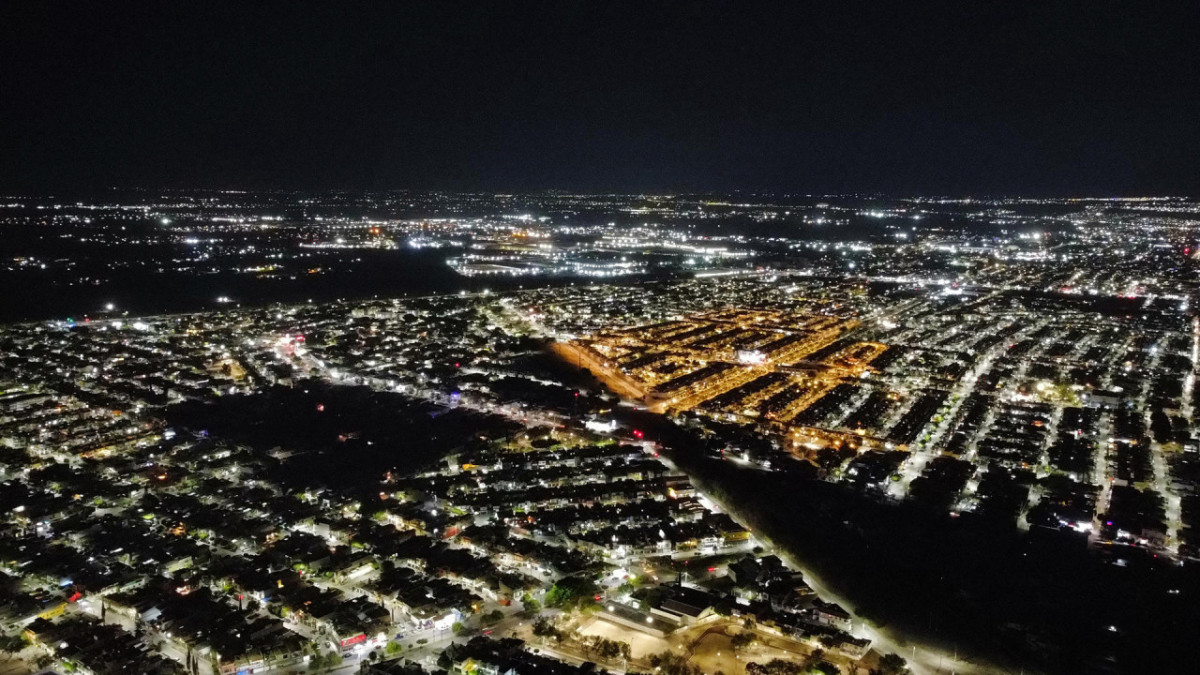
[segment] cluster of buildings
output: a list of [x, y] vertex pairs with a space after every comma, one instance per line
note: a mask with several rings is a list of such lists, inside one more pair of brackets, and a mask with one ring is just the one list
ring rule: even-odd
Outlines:
[[783, 423], [789, 420], [841, 380], [859, 377], [871, 360], [886, 348], [880, 344], [837, 339], [858, 325], [858, 321], [848, 316], [785, 313], [777, 310], [724, 309], [655, 324], [605, 332], [560, 346], [563, 357], [589, 367], [619, 390], [646, 403], [651, 409], [681, 411], [701, 407], [736, 420], [762, 417]]
[[[162, 279], [165, 292], [198, 279], [219, 305], [214, 311], [133, 318], [118, 301], [59, 312], [52, 321], [0, 325], [0, 633], [32, 643], [22, 656], [96, 674], [118, 661], [140, 672], [237, 673], [355, 659], [366, 672], [563, 672], [567, 665], [515, 642], [526, 611], [564, 579], [594, 579], [604, 622], [664, 638], [700, 624], [750, 616], [777, 635], [859, 659], [869, 650], [849, 612], [818, 595], [665, 460], [627, 422], [633, 414], [662, 413], [705, 440], [702, 451], [750, 470], [802, 472], [873, 500], [914, 504], [948, 516], [1016, 530], [1048, 530], [1120, 561], [1133, 548], [1176, 560], [1200, 558], [1200, 449], [1195, 422], [1200, 329], [1192, 313], [1200, 209], [1187, 200], [1107, 201], [661, 196], [225, 193], [180, 192], [103, 204], [12, 203], [0, 208], [16, 243], [58, 237], [61, 256], [30, 249], [0, 262], [0, 281], [20, 289], [41, 278], [68, 295], [92, 298], [121, 279]], [[345, 300], [254, 306], [226, 288], [308, 289], [316, 277], [383, 279], [371, 269], [393, 270], [398, 259], [424, 261], [472, 291], [383, 299], [349, 284]], [[237, 408], [293, 413], [295, 403], [329, 437], [269, 441]], [[398, 419], [425, 436], [406, 440], [379, 431]], [[511, 287], [548, 273], [562, 278], [537, 289]], [[352, 406], [332, 392], [366, 391]], [[706, 572], [667, 572], [690, 560]]]
[[[713, 513], [701, 502], [687, 477], [674, 474], [639, 446], [613, 444], [544, 452], [516, 452], [488, 449], [453, 456], [455, 477], [439, 496], [447, 507], [475, 515], [478, 525], [498, 522], [543, 542], [551, 542], [619, 564], [643, 557], [725, 553], [743, 550], [748, 544], [751, 533], [726, 515]], [[481, 552], [489, 556], [507, 554], [486, 539]]]
[[[438, 670], [448, 648], [490, 625], [512, 635], [517, 614], [564, 578], [595, 577], [603, 601], [634, 602], [613, 571], [650, 561], [711, 560], [718, 570], [757, 547], [749, 530], [716, 508], [644, 443], [612, 424], [595, 424], [616, 398], [564, 385], [542, 358], [518, 303], [542, 301], [538, 291], [527, 297], [480, 295], [300, 305], [145, 318], [15, 324], [0, 329], [0, 359], [11, 376], [0, 392], [0, 508], [5, 524], [0, 540], [4, 633], [32, 644], [23, 653], [83, 672], [104, 672], [105, 659], [140, 664], [144, 672], [238, 673], [346, 659], [397, 671]], [[314, 452], [312, 445], [278, 446], [238, 432], [233, 421], [207, 428], [205, 409], [292, 392], [299, 396], [317, 383], [423, 403], [394, 409], [392, 415], [452, 420], [465, 441], [436, 463], [332, 482], [287, 468]], [[831, 635], [860, 657], [866, 648], [847, 632], [849, 615], [809, 593], [774, 619], [768, 614], [782, 598], [777, 574], [750, 585], [743, 570], [741, 591], [707, 589], [686, 581], [645, 611], [659, 613], [664, 627], [755, 612], [798, 640]], [[346, 427], [335, 441], [362, 448], [374, 442], [371, 428]], [[308, 415], [339, 414], [339, 402], [308, 407]], [[713, 282], [753, 292], [748, 280], [718, 279]], [[104, 635], [103, 645], [81, 636]]]
[[584, 288], [565, 293], [577, 304], [532, 317], [560, 335], [559, 352], [568, 360], [594, 372], [613, 392], [706, 428], [719, 439], [726, 424], [744, 426], [770, 442], [751, 444], [729, 441], [720, 453], [770, 468], [783, 451], [815, 464], [825, 478], [886, 499], [909, 498], [949, 512], [1025, 528], [1036, 526], [1078, 531], [1094, 545], [1141, 546], [1189, 556], [1193, 553], [1195, 466], [1200, 450], [1193, 427], [1197, 325], [1171, 302], [1092, 299], [1069, 295], [966, 288], [931, 290], [900, 284], [882, 285], [839, 303], [820, 294], [820, 285], [794, 280], [724, 281], [725, 286], [760, 286], [767, 295], [782, 286], [817, 302], [785, 312], [771, 304], [662, 316], [628, 326], [595, 326], [591, 315], [566, 317], [574, 307], [603, 307], [608, 291], [597, 292], [589, 304]]

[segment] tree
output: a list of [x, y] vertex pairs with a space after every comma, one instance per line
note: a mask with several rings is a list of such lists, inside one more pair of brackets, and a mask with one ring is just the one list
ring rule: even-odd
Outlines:
[[765, 664], [754, 662], [747, 664], [746, 671], [748, 675], [800, 675], [805, 669], [802, 665], [791, 661], [780, 659], [774, 659]]
[[666, 599], [668, 594], [668, 590], [660, 586], [651, 586], [638, 589], [633, 595], [641, 604], [642, 609], [648, 611], [652, 608], [660, 605], [662, 601]]
[[614, 640], [604, 638], [600, 638], [595, 641], [595, 648], [597, 653], [603, 658], [607, 660], [611, 660], [619, 657], [622, 653], [621, 644]]
[[28, 643], [22, 634], [7, 636], [0, 636], [0, 652], [14, 654], [22, 650]]
[[309, 669], [315, 671], [319, 671], [329, 669], [341, 664], [343, 660], [341, 654], [335, 651], [327, 652], [321, 652], [319, 651], [311, 657], [309, 661]]
[[561, 642], [563, 638], [562, 632], [555, 627], [551, 619], [540, 615], [534, 622], [532, 630], [534, 635], [541, 637], [549, 637], [555, 639], [556, 642]]
[[822, 660], [815, 665], [814, 669], [818, 671], [823, 675], [840, 675], [840, 669], [834, 664], [828, 661]]
[[451, 631], [456, 635], [461, 635], [466, 629], [465, 625], [461, 622], [456, 621], [452, 624]]
[[900, 675], [908, 671], [906, 660], [893, 652], [880, 657], [880, 671], [885, 675]]
[[547, 636], [553, 633], [555, 629], [551, 621], [548, 617], [538, 617], [534, 622], [532, 628], [533, 634], [537, 636]]
[[1170, 442], [1172, 435], [1172, 425], [1169, 417], [1163, 410], [1159, 409], [1151, 413], [1150, 429], [1155, 441], [1161, 444]]
[[650, 656], [649, 659], [651, 666], [658, 668], [666, 675], [700, 675], [700, 668], [690, 663], [686, 657], [668, 651]]
[[743, 631], [732, 637], [730, 641], [732, 649], [736, 652], [742, 651], [749, 646], [755, 641], [755, 634], [749, 631]]
[[598, 589], [594, 580], [584, 576], [572, 576], [558, 580], [546, 594], [546, 606], [567, 609], [581, 608], [595, 603]]
[[403, 647], [398, 643], [391, 640], [387, 645], [385, 649], [385, 653], [389, 656], [394, 656], [398, 654], [402, 651]]
[[540, 603], [531, 594], [525, 594], [522, 600], [522, 604], [523, 610], [526, 614], [531, 616], [540, 611], [541, 607]]
[[494, 625], [504, 618], [504, 614], [499, 610], [494, 610], [481, 616], [480, 621], [481, 625], [486, 626]]

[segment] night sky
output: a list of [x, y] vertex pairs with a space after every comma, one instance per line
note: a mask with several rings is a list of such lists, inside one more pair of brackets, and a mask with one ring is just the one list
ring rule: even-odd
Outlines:
[[611, 4], [574, 2], [216, 3], [5, 2], [0, 14], [0, 190], [47, 191], [143, 186], [159, 187], [667, 191], [881, 192], [892, 194], [1200, 194], [1200, 2], [1085, 1], [811, 3], [700, 2]]

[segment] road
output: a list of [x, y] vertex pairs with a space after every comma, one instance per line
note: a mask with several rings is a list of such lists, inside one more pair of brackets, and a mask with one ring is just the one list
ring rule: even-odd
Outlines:
[[[780, 556], [790, 568], [801, 572], [809, 586], [824, 600], [835, 602], [851, 613], [853, 620], [851, 633], [856, 637], [869, 639], [878, 651], [895, 653], [904, 657], [915, 675], [938, 675], [943, 674], [966, 675], [981, 675], [1008, 672], [992, 665], [969, 662], [958, 658], [957, 653], [914, 642], [885, 629], [875, 628], [853, 614], [851, 602], [802, 565], [791, 554], [776, 544], [764, 533], [756, 532], [753, 536], [760, 545]], [[739, 522], [747, 522], [737, 511], [705, 494], [706, 498], [719, 510], [729, 514]], [[659, 458], [674, 470], [685, 474], [667, 458]]]

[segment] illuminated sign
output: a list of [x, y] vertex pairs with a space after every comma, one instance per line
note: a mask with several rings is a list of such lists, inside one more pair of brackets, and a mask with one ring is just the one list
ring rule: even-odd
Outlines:
[[343, 639], [342, 639], [340, 643], [343, 648], [349, 646], [363, 642], [367, 639], [365, 633], [361, 633], [355, 636]]

